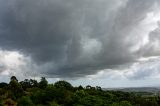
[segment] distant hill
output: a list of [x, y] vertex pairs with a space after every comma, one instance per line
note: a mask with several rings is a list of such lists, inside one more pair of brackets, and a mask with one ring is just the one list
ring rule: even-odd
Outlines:
[[127, 88], [105, 88], [102, 90], [110, 90], [117, 91], [130, 92], [144, 92], [155, 93], [157, 93], [155, 94], [160, 93], [160, 87], [131, 87]]

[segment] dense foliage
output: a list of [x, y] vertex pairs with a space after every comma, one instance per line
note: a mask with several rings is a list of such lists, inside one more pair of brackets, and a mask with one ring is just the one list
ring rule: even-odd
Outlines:
[[37, 80], [29, 79], [25, 79], [24, 81], [18, 82], [17, 78], [14, 76], [12, 76], [9, 84], [5, 83], [4, 82], [0, 83], [0, 106], [160, 106], [160, 97], [156, 96], [145, 96], [141, 94], [136, 93], [132, 93], [117, 91], [106, 91], [102, 90], [99, 86], [94, 87], [87, 85], [89, 86], [83, 87], [81, 86], [77, 87], [73, 87], [69, 82], [63, 81], [57, 81], [56, 83], [52, 84], [48, 84], [47, 80], [43, 77], [42, 77], [40, 82], [35, 81]]

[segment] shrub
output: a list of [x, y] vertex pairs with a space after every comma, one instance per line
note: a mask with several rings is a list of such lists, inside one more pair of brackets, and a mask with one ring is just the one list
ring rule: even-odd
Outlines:
[[32, 102], [30, 98], [26, 96], [23, 96], [23, 97], [19, 99], [18, 104], [17, 106], [32, 106]]

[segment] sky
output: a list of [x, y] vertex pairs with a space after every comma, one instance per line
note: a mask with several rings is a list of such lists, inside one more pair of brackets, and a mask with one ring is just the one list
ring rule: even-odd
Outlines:
[[0, 82], [4, 81], [7, 82], [12, 75], [16, 76], [20, 81], [26, 78], [33, 78], [38, 79], [43, 76], [47, 78], [50, 83], [60, 80], [67, 80], [76, 86], [81, 85], [88, 85], [106, 87], [129, 87], [152, 86], [160, 86], [160, 0], [22, 0], [0, 0]]

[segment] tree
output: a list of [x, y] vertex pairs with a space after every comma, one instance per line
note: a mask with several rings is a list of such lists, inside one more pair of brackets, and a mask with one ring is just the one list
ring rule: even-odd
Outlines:
[[44, 89], [47, 87], [48, 83], [48, 81], [44, 78], [46, 77], [41, 77], [41, 81], [39, 83], [39, 88]]
[[91, 89], [91, 87], [92, 86], [88, 85], [87, 84], [86, 89]]
[[34, 104], [46, 104], [47, 100], [46, 99], [47, 95], [46, 94], [43, 90], [39, 89], [41, 90], [38, 90], [32, 93], [31, 97], [31, 101], [32, 100]]
[[28, 79], [24, 79], [26, 80], [20, 82], [20, 83], [22, 86], [25, 91], [26, 89], [31, 87], [30, 81]]
[[84, 88], [80, 85], [77, 89], [79, 90], [83, 90]]
[[83, 98], [88, 95], [84, 90], [76, 90], [78, 91], [74, 92], [73, 97], [74, 102], [78, 102], [79, 101]]
[[102, 88], [100, 86], [96, 86], [96, 90], [101, 91], [102, 91]]
[[3, 82], [1, 83], [0, 84], [0, 88], [3, 88], [8, 86], [8, 84]]
[[110, 106], [133, 106], [129, 103], [131, 102], [126, 101], [122, 101], [118, 103], [114, 103]]
[[86, 96], [79, 101], [79, 105], [80, 104], [84, 106], [103, 106], [103, 104], [104, 104], [102, 99], [101, 98], [89, 95], [87, 96]]
[[18, 105], [16, 106], [32, 106], [33, 105], [31, 100], [28, 96], [25, 96], [21, 97], [18, 101]]
[[131, 102], [125, 101], [121, 101], [120, 104], [120, 106], [133, 106], [129, 103]]
[[53, 85], [57, 88], [60, 88], [70, 90], [73, 88], [71, 84], [70, 83], [63, 80], [64, 81], [58, 81]]
[[53, 101], [49, 103], [49, 106], [61, 106], [59, 105], [54, 101]]
[[10, 99], [8, 99], [4, 102], [4, 106], [16, 106], [16, 102], [9, 98]]
[[14, 76], [13, 75], [10, 79], [10, 81], [14, 81], [18, 82], [17, 78]]
[[30, 78], [30, 83], [32, 87], [38, 87], [38, 83], [37, 80], [31, 79]]
[[3, 102], [1, 100], [0, 102], [0, 106], [3, 106]]
[[23, 93], [23, 89], [20, 83], [18, 83], [18, 81], [16, 77], [14, 75], [13, 77], [12, 75], [11, 80], [9, 84], [11, 90], [14, 95], [14, 96], [18, 97], [22, 95]]
[[55, 95], [57, 94], [57, 90], [53, 85], [49, 84], [45, 89], [45, 93], [47, 96], [47, 100], [50, 101], [54, 100], [54, 99], [58, 98], [59, 95]]

